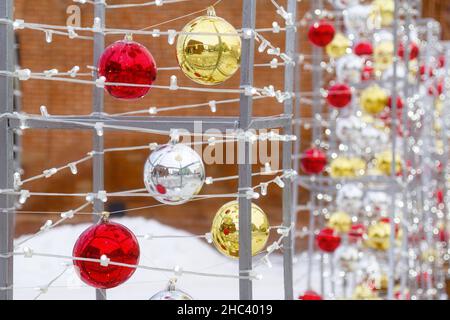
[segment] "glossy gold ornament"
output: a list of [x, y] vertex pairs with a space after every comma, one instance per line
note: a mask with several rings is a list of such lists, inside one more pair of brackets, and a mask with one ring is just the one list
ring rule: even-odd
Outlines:
[[360, 158], [351, 158], [340, 156], [333, 160], [330, 165], [330, 173], [331, 177], [336, 178], [351, 178], [359, 176], [364, 175], [366, 167], [366, 164], [364, 160]]
[[[377, 250], [384, 251], [390, 248], [390, 234], [391, 230], [390, 223], [385, 221], [379, 221], [369, 227], [367, 231], [367, 239], [365, 243], [367, 247]], [[402, 230], [400, 229], [396, 231], [396, 243], [400, 240], [402, 236]]]
[[374, 0], [372, 3], [370, 17], [372, 19], [375, 21], [379, 21], [381, 25], [381, 26], [386, 27], [391, 25], [394, 19], [394, 6], [395, 8], [394, 0]]
[[[208, 15], [199, 17], [190, 22], [183, 28], [182, 33], [178, 38], [177, 45], [177, 54], [178, 62], [184, 74], [194, 82], [205, 85], [216, 85], [228, 80], [239, 69], [241, 56], [241, 39], [235, 28], [225, 20], [215, 15], [214, 9], [210, 8], [208, 11]], [[183, 32], [190, 33], [200, 33], [198, 34], [183, 34]]]
[[394, 51], [394, 47], [393, 42], [388, 40], [383, 40], [385, 41], [381, 41], [374, 46], [374, 55], [373, 53], [374, 61], [374, 67], [377, 73], [382, 72], [389, 68], [392, 64], [393, 63]]
[[336, 232], [345, 233], [349, 231], [352, 223], [350, 215], [345, 212], [341, 211], [339, 211], [332, 214], [328, 222], [328, 227], [329, 227], [335, 230]]
[[[227, 256], [233, 258], [239, 258], [239, 206], [238, 201], [231, 201], [222, 206], [218, 211], [213, 221], [211, 230], [213, 242], [218, 251]], [[269, 224], [267, 216], [260, 207], [255, 204], [252, 204], [251, 214], [252, 232], [252, 255], [255, 255], [264, 249], [269, 237]]]
[[375, 291], [373, 291], [371, 287], [366, 284], [360, 284], [355, 287], [352, 297], [352, 298], [356, 300], [378, 300], [380, 299], [378, 295]]
[[346, 54], [348, 49], [350, 48], [351, 44], [350, 40], [343, 34], [341, 33], [337, 33], [334, 38], [333, 41], [326, 46], [326, 52], [330, 58], [334, 58], [336, 59]]
[[362, 110], [370, 114], [377, 114], [384, 110], [387, 104], [388, 99], [388, 95], [382, 88], [377, 85], [373, 85], [363, 90], [360, 97], [360, 102]]
[[[379, 153], [375, 155], [375, 159], [376, 169], [378, 169], [381, 173], [385, 175], [389, 175], [391, 174], [392, 166], [392, 151], [386, 150], [386, 151]], [[395, 167], [396, 173], [397, 173], [401, 172], [402, 168], [402, 162], [401, 158], [399, 154], [395, 154]]]

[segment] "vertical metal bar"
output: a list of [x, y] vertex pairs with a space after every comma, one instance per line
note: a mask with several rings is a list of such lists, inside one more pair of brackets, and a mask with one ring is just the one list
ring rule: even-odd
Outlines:
[[[411, 42], [411, 29], [413, 4], [407, 2], [403, 2], [406, 16], [405, 27], [405, 54], [404, 58], [405, 64], [405, 70], [410, 70]], [[406, 136], [408, 128], [408, 115], [410, 100], [410, 83], [409, 76], [405, 76], [403, 80], [404, 84], [403, 96], [405, 103], [402, 112], [402, 118], [401, 123], [404, 134]], [[404, 295], [408, 278], [408, 255], [405, 255], [400, 258], [400, 263], [403, 268], [400, 277], [400, 298], [405, 299]], [[403, 235], [408, 235], [408, 221], [410, 220], [410, 216], [408, 204], [409, 200], [409, 192], [403, 192], [403, 205], [401, 226], [402, 226]], [[409, 157], [408, 146], [408, 139], [403, 139], [402, 144], [403, 160], [405, 164]], [[408, 184], [408, 171], [407, 166], [403, 165], [402, 168], [402, 178], [404, 186]], [[408, 248], [408, 237], [403, 236], [402, 240], [401, 249], [402, 252], [407, 252]]]
[[[293, 183], [290, 178], [285, 178], [285, 187], [283, 190], [283, 201], [282, 205], [283, 215], [283, 223], [284, 227], [291, 228], [291, 230], [286, 238], [283, 239], [284, 257], [283, 263], [284, 267], [284, 288], [286, 300], [293, 300], [293, 262], [294, 248], [293, 244], [294, 240], [295, 230], [292, 224], [293, 220], [292, 216], [292, 193]], [[291, 16], [292, 25], [286, 25], [286, 45], [285, 52], [294, 62], [296, 57], [296, 29], [295, 25], [297, 9], [297, 0], [288, 0], [287, 7], [287, 11]], [[285, 84], [284, 88], [285, 92], [293, 93], [294, 89], [294, 73], [295, 67], [294, 63], [288, 63], [285, 68]], [[292, 169], [292, 142], [283, 142], [283, 168], [284, 172]], [[294, 98], [284, 101], [284, 115], [293, 115]], [[291, 135], [293, 130], [292, 123], [284, 127], [284, 134]]]
[[396, 203], [397, 188], [396, 179], [396, 158], [397, 122], [397, 75], [398, 53], [398, 40], [399, 0], [394, 0], [394, 7], [393, 35], [394, 47], [393, 75], [392, 84], [392, 99], [391, 120], [392, 118], [391, 126], [392, 152], [391, 175], [391, 180], [390, 184], [391, 188], [392, 206], [390, 213], [390, 243], [388, 255], [388, 263], [389, 267], [388, 278], [388, 289], [387, 298], [392, 301], [394, 297], [395, 264], [395, 225]]
[[[239, 272], [241, 276], [248, 276], [252, 268], [252, 253], [251, 242], [252, 238], [251, 229], [251, 200], [241, 197], [239, 199]], [[254, 59], [255, 41], [254, 36], [242, 39], [241, 72], [241, 77], [240, 88], [243, 89], [253, 86], [253, 77]], [[239, 189], [241, 194], [245, 194], [251, 186], [252, 179], [251, 175], [252, 171], [251, 159], [252, 153], [252, 144], [246, 141], [239, 144], [238, 149], [240, 162], [239, 165]], [[249, 129], [252, 117], [252, 98], [243, 93], [240, 96], [240, 119], [239, 128], [245, 132]], [[242, 19], [242, 28], [254, 30], [256, 21], [256, 0], [243, 0]], [[240, 279], [239, 284], [240, 300], [252, 300], [252, 284], [251, 280], [245, 279]]]
[[[0, 300], [13, 300], [13, 256], [7, 255], [13, 251], [14, 225], [14, 210], [10, 210], [13, 206], [13, 197], [5, 195], [0, 195], [0, 255], [5, 255], [0, 257], [0, 288]], [[13, 172], [14, 168], [13, 149], [13, 134], [9, 127], [8, 118], [1, 118], [0, 121], [0, 189], [9, 189], [13, 188]], [[12, 25], [3, 23], [0, 27], [0, 70], [14, 71], [14, 33]], [[0, 76], [0, 103], [1, 113], [12, 112], [13, 108], [13, 78], [6, 76]], [[4, 0], [0, 2], [0, 18], [13, 20], [13, 0]]]
[[[96, 193], [101, 190], [104, 190], [104, 157], [103, 153], [104, 149], [104, 141], [103, 136], [100, 136], [93, 130], [93, 149], [95, 152], [93, 159], [93, 192]], [[104, 50], [105, 44], [105, 38], [103, 33], [97, 32], [94, 34], [93, 49], [93, 62], [95, 67], [97, 67], [99, 59]], [[95, 87], [93, 93], [93, 114], [101, 114], [104, 110], [104, 89]], [[100, 21], [103, 29], [105, 25], [105, 5], [99, 1], [96, 1], [94, 8], [94, 17]], [[104, 209], [103, 202], [98, 199], [94, 199], [94, 212], [101, 213]], [[100, 289], [96, 289], [96, 300], [106, 300], [106, 290]], [[94, 74], [94, 80], [98, 77], [98, 71], [96, 68]], [[98, 216], [94, 216], [94, 221], [98, 222]]]

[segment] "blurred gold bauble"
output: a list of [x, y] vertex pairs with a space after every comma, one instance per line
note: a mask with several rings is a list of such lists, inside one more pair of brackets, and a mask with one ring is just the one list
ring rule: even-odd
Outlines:
[[391, 25], [394, 19], [394, 9], [395, 7], [394, 0], [374, 0], [372, 3], [370, 17], [372, 19], [375, 21], [377, 20], [380, 22], [381, 26], [386, 27]]
[[[391, 229], [389, 221], [379, 221], [374, 224], [370, 226], [367, 231], [367, 239], [365, 243], [367, 247], [377, 250], [384, 251], [390, 248], [390, 235]], [[396, 233], [396, 241], [400, 240], [402, 236], [402, 231], [400, 228]]]
[[349, 39], [343, 34], [341, 33], [337, 33], [333, 39], [331, 43], [329, 43], [326, 47], [326, 52], [330, 58], [338, 58], [346, 54], [348, 49], [350, 48], [351, 43]]
[[[211, 230], [213, 242], [216, 248], [225, 255], [232, 258], [239, 258], [239, 206], [238, 201], [231, 201], [222, 206], [218, 211], [213, 221]], [[254, 204], [252, 204], [251, 214], [252, 232], [252, 255], [255, 255], [264, 249], [269, 237], [269, 223], [266, 215], [261, 208]]]
[[[228, 79], [239, 69], [241, 56], [241, 40], [239, 35], [234, 27], [222, 18], [215, 16], [214, 10], [210, 8], [207, 16], [201, 16], [188, 23], [183, 29], [177, 41], [177, 54], [178, 62], [184, 74], [193, 81], [205, 85], [214, 85], [222, 83]], [[202, 34], [182, 34], [184, 33], [204, 33]], [[209, 33], [210, 35], [204, 34]]]
[[328, 222], [328, 227], [329, 227], [335, 230], [336, 232], [345, 233], [349, 231], [352, 223], [350, 215], [342, 211], [339, 211], [332, 214]]
[[381, 88], [377, 85], [372, 85], [362, 91], [360, 98], [361, 109], [370, 114], [377, 114], [384, 110], [387, 104], [388, 96], [386, 92]]
[[330, 176], [334, 178], [351, 178], [359, 176], [364, 175], [366, 164], [364, 160], [360, 158], [349, 158], [340, 156], [333, 160], [330, 164]]
[[386, 291], [388, 288], [389, 279], [386, 273], [382, 273], [382, 274], [375, 278], [375, 286], [376, 290], [382, 291]]
[[[375, 155], [375, 159], [376, 169], [378, 169], [381, 173], [385, 175], [389, 175], [391, 174], [392, 166], [392, 151], [384, 151]], [[402, 162], [401, 158], [399, 154], [395, 154], [395, 169], [396, 173], [397, 173], [401, 172], [402, 168]]]
[[388, 40], [385, 40], [380, 42], [374, 46], [374, 54], [373, 52], [374, 60], [374, 67], [377, 72], [381, 72], [385, 71], [388, 67], [392, 65], [393, 61], [394, 51], [394, 47], [393, 42]]
[[356, 286], [353, 293], [352, 298], [356, 300], [376, 300], [380, 299], [377, 293], [370, 288], [367, 284], [361, 284]]

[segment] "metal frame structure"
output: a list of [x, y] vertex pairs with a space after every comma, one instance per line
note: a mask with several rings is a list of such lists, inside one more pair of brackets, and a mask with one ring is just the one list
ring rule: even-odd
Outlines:
[[[276, 117], [252, 117], [252, 98], [244, 94], [240, 95], [240, 117], [105, 117], [103, 113], [104, 109], [104, 91], [100, 88], [94, 88], [93, 97], [93, 117], [62, 117], [52, 116], [52, 122], [35, 119], [26, 120], [28, 128], [62, 129], [85, 129], [92, 130], [94, 154], [93, 163], [93, 193], [104, 189], [104, 138], [90, 128], [68, 121], [59, 123], [58, 120], [79, 120], [83, 122], [118, 124], [130, 127], [162, 130], [181, 129], [192, 131], [196, 123], [201, 123], [203, 132], [213, 127], [224, 132], [228, 129], [254, 130], [273, 128], [282, 128], [287, 135], [292, 133], [292, 116], [295, 96], [284, 101], [284, 113]], [[20, 127], [20, 121], [3, 117], [0, 121], [0, 139], [2, 147], [0, 151], [0, 189], [13, 189], [13, 154], [12, 131]], [[239, 261], [239, 275], [244, 276], [252, 274], [251, 233], [251, 200], [240, 196], [239, 201], [240, 222], [239, 231], [240, 256]], [[295, 24], [297, 0], [288, 0], [287, 10], [295, 25], [287, 26], [286, 37], [286, 55], [292, 59], [293, 63], [287, 63], [285, 69], [285, 91], [293, 92], [294, 88], [297, 52], [297, 31]], [[3, 208], [0, 217], [0, 254], [7, 254], [13, 251], [14, 222], [13, 197], [0, 194], [0, 208]], [[255, 50], [255, 37], [244, 38], [242, 42], [241, 89], [253, 85], [253, 66]], [[3, 23], [0, 27], [0, 69], [13, 71], [13, 30], [11, 25]], [[251, 164], [252, 144], [248, 141], [240, 141], [240, 158], [244, 160], [239, 166], [239, 192], [244, 193], [252, 187]], [[293, 229], [284, 240], [284, 293], [286, 299], [293, 299], [292, 263], [293, 259]], [[0, 287], [9, 289], [0, 291], [0, 299], [13, 299], [13, 256], [0, 257]], [[283, 194], [283, 226], [290, 229], [293, 222], [292, 197], [292, 181], [286, 179]], [[0, 77], [0, 87], [1, 111], [4, 113], [12, 111], [12, 100], [13, 94], [12, 77]], [[256, 0], [243, 0], [242, 25], [244, 29], [254, 29], [256, 18]], [[93, 49], [94, 65], [96, 65], [105, 45], [105, 38], [103, 33], [95, 33]], [[239, 298], [245, 300], [252, 299], [252, 280], [241, 279], [239, 283]], [[292, 142], [283, 142], [283, 169], [288, 170], [292, 168]], [[97, 1], [94, 6], [94, 15], [96, 22], [104, 26], [106, 18], [104, 1]], [[13, 0], [5, 0], [0, 3], [0, 18], [13, 19]], [[94, 202], [94, 212], [103, 212], [103, 203], [97, 198]], [[106, 299], [106, 290], [96, 290], [96, 299], [101, 300]], [[98, 76], [94, 73], [94, 79]]]

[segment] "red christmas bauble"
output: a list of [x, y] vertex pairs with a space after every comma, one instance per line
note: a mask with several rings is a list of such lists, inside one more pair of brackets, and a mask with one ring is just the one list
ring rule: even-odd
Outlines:
[[[399, 96], [397, 96], [396, 99], [397, 103], [396, 104], [396, 108], [398, 109], [402, 109], [403, 107], [403, 99]], [[389, 96], [387, 104], [389, 108], [392, 108], [392, 96]]]
[[373, 54], [373, 47], [371, 42], [367, 41], [360, 41], [355, 45], [353, 50], [356, 55], [361, 56], [369, 56]]
[[439, 68], [443, 68], [445, 65], [446, 60], [444, 55], [440, 55], [442, 56], [439, 56], [438, 60], [438, 64]]
[[325, 153], [319, 149], [315, 148], [310, 148], [305, 151], [302, 155], [301, 160], [301, 167], [304, 172], [308, 174], [317, 174], [321, 173], [324, 169], [327, 163], [327, 159]]
[[429, 86], [428, 90], [428, 94], [431, 95], [439, 96], [442, 95], [444, 87], [444, 85], [443, 80], [441, 80], [437, 82], [438, 83], [430, 86]]
[[441, 189], [437, 189], [435, 193], [436, 199], [438, 204], [443, 204], [444, 202], [444, 191]]
[[323, 228], [316, 237], [316, 242], [319, 248], [325, 252], [330, 253], [334, 252], [339, 246], [341, 242], [341, 237], [331, 228]]
[[147, 85], [150, 85], [155, 81], [157, 72], [156, 64], [152, 55], [144, 46], [136, 42], [128, 40], [122, 40], [114, 43], [105, 49], [99, 61], [99, 75], [106, 77], [106, 82], [117, 83], [122, 83], [142, 85], [146, 85], [146, 87], [132, 86], [105, 86], [106, 91], [115, 98], [128, 100], [141, 98], [145, 96], [151, 88]]
[[309, 29], [308, 34], [309, 41], [315, 45], [320, 47], [324, 47], [328, 45], [333, 39], [335, 35], [335, 29], [332, 24], [325, 20], [318, 21], [311, 25]]
[[322, 296], [315, 292], [316, 291], [310, 290], [306, 290], [303, 295], [299, 296], [298, 300], [323, 300]]
[[[417, 58], [419, 54], [419, 47], [415, 42], [411, 42], [410, 45], [410, 49], [409, 56], [410, 60], [413, 60]], [[405, 51], [404, 44], [402, 43], [399, 44], [398, 52], [398, 56], [402, 58], [405, 58]]]
[[351, 227], [350, 231], [348, 233], [349, 239], [351, 242], [355, 242], [361, 239], [362, 239], [366, 229], [364, 225], [362, 224], [353, 224]]
[[328, 89], [328, 91], [327, 100], [330, 105], [337, 108], [342, 108], [346, 106], [351, 102], [352, 98], [352, 94], [351, 89], [348, 85], [344, 84], [336, 84], [332, 86]]
[[361, 78], [362, 81], [366, 81], [373, 80], [374, 78], [375, 71], [373, 66], [369, 63], [366, 63], [362, 69]]
[[[73, 256], [83, 258], [100, 259], [104, 255], [113, 262], [135, 265], [139, 263], [140, 250], [138, 242], [133, 233], [123, 225], [109, 221], [103, 221], [92, 226], [83, 232], [78, 239], [73, 249]], [[74, 264], [81, 279], [87, 284], [96, 288], [107, 289], [115, 287], [125, 282], [132, 276], [136, 269], [134, 268], [113, 265], [103, 266], [98, 262], [93, 262], [74, 260]]]

